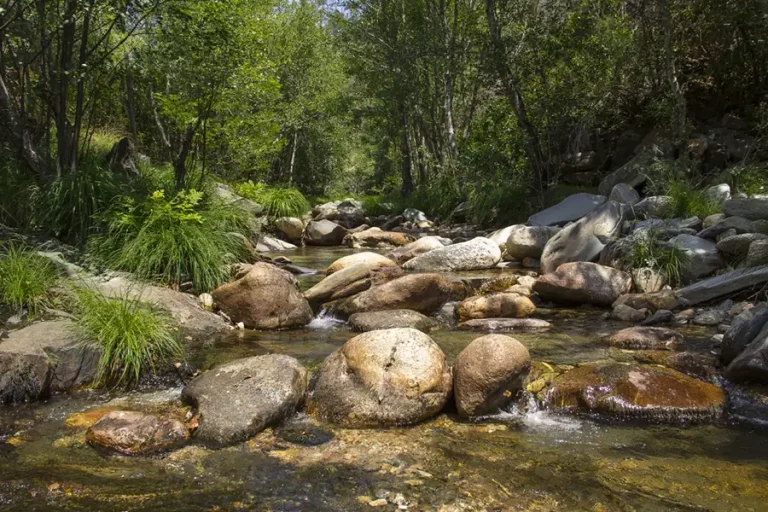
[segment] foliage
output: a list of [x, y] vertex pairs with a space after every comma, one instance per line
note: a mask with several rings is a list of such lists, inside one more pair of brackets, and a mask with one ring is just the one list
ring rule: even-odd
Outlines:
[[694, 216], [698, 217], [702, 219], [721, 211], [721, 205], [716, 201], [707, 197], [703, 190], [695, 189], [689, 182], [682, 180], [675, 180], [668, 183], [666, 194], [672, 198], [672, 202], [667, 215], [673, 218], [684, 218]]
[[250, 180], [237, 186], [237, 193], [260, 204], [265, 208], [265, 212], [272, 218], [289, 217], [301, 217], [309, 211], [310, 207], [309, 203], [302, 193], [295, 188], [287, 187], [270, 187], [262, 183], [255, 184]]
[[177, 285], [190, 279], [198, 292], [210, 291], [227, 280], [228, 274], [225, 265], [248, 257], [241, 233], [231, 233], [231, 218], [242, 218], [236, 213], [227, 220], [226, 207], [220, 205], [214, 206], [203, 200], [203, 193], [192, 190], [167, 199], [163, 191], [155, 191], [148, 199], [138, 202], [123, 196], [121, 204], [108, 214], [106, 233], [93, 239], [90, 248], [108, 267], [132, 272], [141, 278], [157, 280], [163, 283]]
[[165, 315], [142, 302], [140, 294], [115, 298], [109, 298], [94, 290], [86, 288], [76, 290], [77, 302], [77, 324], [84, 342], [95, 344], [101, 351], [98, 367], [97, 377], [100, 382], [126, 387], [137, 384], [142, 374], [155, 373], [157, 366], [183, 356], [183, 351], [169, 320]]
[[682, 249], [664, 243], [658, 238], [658, 233], [653, 230], [627, 239], [631, 246], [621, 259], [621, 264], [626, 268], [633, 269], [650, 268], [666, 276], [670, 285], [674, 287], [682, 284], [684, 272], [690, 261], [690, 256]]
[[49, 292], [55, 283], [57, 278], [56, 270], [50, 260], [36, 254], [30, 249], [21, 245], [11, 243], [0, 248], [0, 302], [10, 306], [15, 312], [20, 314], [26, 308], [31, 316], [37, 315], [40, 311], [49, 301]]
[[33, 198], [38, 194], [38, 184], [34, 177], [23, 169], [23, 165], [5, 151], [0, 150], [0, 190], [5, 192], [0, 195], [0, 224], [18, 228], [26, 228], [31, 223], [34, 210]]
[[734, 185], [734, 189], [749, 195], [764, 194], [768, 194], [768, 166], [764, 165], [744, 165], [736, 167], [730, 171], [733, 177]]

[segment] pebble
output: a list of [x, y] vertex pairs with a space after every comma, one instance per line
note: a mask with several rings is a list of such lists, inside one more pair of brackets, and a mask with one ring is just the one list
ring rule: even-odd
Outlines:
[[379, 499], [373, 500], [368, 502], [369, 506], [374, 507], [379, 507], [386, 506], [389, 502], [385, 499], [381, 498]]

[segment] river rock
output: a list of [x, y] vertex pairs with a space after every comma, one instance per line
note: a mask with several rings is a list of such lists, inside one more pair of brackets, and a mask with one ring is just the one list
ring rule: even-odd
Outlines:
[[387, 257], [399, 264], [402, 264], [420, 255], [436, 249], [440, 249], [452, 243], [450, 239], [436, 236], [425, 236], [402, 247], [400, 247], [386, 254]]
[[185, 425], [179, 420], [172, 418], [163, 418], [150, 414], [133, 411], [111, 411], [104, 415], [86, 431], [86, 440], [90, 445], [100, 449], [119, 453], [124, 455], [143, 456], [150, 455], [169, 450], [182, 444], [189, 436]]
[[676, 320], [674, 313], [670, 310], [660, 309], [655, 312], [648, 318], [641, 323], [641, 325], [646, 326], [652, 326], [670, 324], [675, 322]]
[[756, 231], [754, 222], [742, 217], [727, 217], [708, 228], [703, 229], [698, 235], [703, 238], [713, 240], [724, 233], [733, 231], [733, 234], [737, 234], [748, 233]]
[[493, 413], [510, 402], [521, 389], [530, 369], [531, 361], [527, 348], [516, 339], [501, 334], [490, 334], [474, 340], [458, 354], [454, 368], [454, 394], [459, 415], [467, 417]]
[[621, 204], [625, 204], [630, 206], [635, 204], [640, 201], [640, 196], [631, 186], [625, 183], [616, 184], [611, 191], [609, 196], [609, 200], [617, 202]]
[[726, 183], [715, 185], [708, 188], [703, 192], [703, 196], [707, 199], [722, 205], [725, 201], [731, 200], [731, 187]]
[[361, 332], [395, 328], [412, 328], [417, 329], [423, 332], [429, 332], [438, 327], [438, 322], [416, 311], [404, 309], [400, 310], [379, 311], [360, 313], [356, 313], [350, 316], [349, 321], [349, 325], [353, 330]]
[[766, 324], [760, 332], [726, 368], [724, 374], [727, 378], [735, 382], [741, 382], [743, 381], [764, 384], [768, 384], [768, 324]]
[[671, 290], [663, 290], [659, 292], [626, 294], [621, 296], [617, 300], [612, 306], [615, 308], [621, 303], [636, 309], [647, 309], [651, 311], [656, 311], [662, 309], [672, 310], [678, 308], [678, 301], [675, 293]]
[[632, 283], [631, 275], [625, 272], [593, 263], [581, 262], [565, 263], [558, 267], [557, 271], [540, 276], [532, 289], [545, 299], [557, 302], [580, 303], [585, 303], [604, 306], [609, 306], [622, 295], [630, 291]]
[[540, 258], [548, 241], [554, 236], [561, 231], [561, 228], [553, 226], [525, 226], [520, 225], [514, 226], [510, 230], [505, 246], [507, 254], [514, 259], [522, 260], [525, 258]]
[[751, 243], [748, 250], [745, 265], [747, 267], [756, 267], [768, 265], [768, 240], [756, 240]]
[[235, 323], [242, 322], [246, 327], [256, 329], [285, 329], [301, 327], [309, 323], [313, 316], [309, 303], [299, 291], [297, 281], [292, 274], [273, 265], [265, 263], [255, 263], [249, 273], [240, 279], [217, 288], [212, 294], [220, 309]]
[[293, 217], [282, 217], [275, 220], [274, 223], [275, 228], [289, 241], [295, 243], [300, 243], [301, 241], [304, 229], [304, 223], [301, 219]]
[[328, 276], [311, 288], [303, 293], [313, 310], [318, 309], [322, 304], [353, 296], [368, 290], [375, 283], [380, 284], [390, 279], [394, 279], [403, 275], [402, 271], [399, 267], [386, 265], [378, 267], [365, 262], [360, 262], [342, 269]]
[[294, 414], [303, 401], [307, 386], [307, 371], [295, 358], [280, 354], [270, 354], [237, 360], [218, 366], [192, 380], [182, 391], [182, 400], [196, 409], [199, 414], [199, 425], [196, 436], [204, 442], [219, 446], [244, 441], [258, 433], [268, 426], [275, 424]]
[[716, 245], [710, 241], [696, 236], [688, 235], [679, 235], [668, 241], [671, 246], [682, 250], [687, 253], [690, 259], [684, 271], [684, 279], [689, 282], [712, 273], [724, 267], [725, 262], [719, 252]]
[[597, 195], [585, 193], [579, 193], [569, 196], [559, 203], [528, 218], [528, 224], [535, 226], [544, 226], [563, 225], [570, 221], [575, 221], [583, 217], [593, 211], [606, 202], [607, 198], [603, 195]]
[[612, 336], [609, 341], [611, 346], [628, 350], [656, 350], [660, 349], [671, 350], [678, 350], [682, 348], [684, 344], [684, 336], [677, 331], [668, 328], [658, 327], [636, 326], [619, 331]]
[[691, 320], [691, 324], [703, 326], [716, 326], [725, 323], [729, 318], [727, 312], [719, 309], [705, 309], [697, 312], [696, 316]]
[[632, 210], [636, 217], [642, 218], [661, 217], [666, 217], [672, 206], [674, 201], [672, 197], [668, 196], [649, 196], [632, 206]]
[[345, 228], [329, 220], [321, 220], [317, 221], [310, 221], [305, 229], [304, 240], [309, 245], [332, 246], [340, 245], [348, 232]]
[[425, 213], [416, 209], [412, 208], [406, 208], [402, 215], [406, 221], [415, 224], [428, 221], [428, 219]]
[[524, 225], [512, 225], [495, 231], [486, 237], [498, 245], [503, 252], [506, 248], [506, 243], [509, 235], [516, 229]]
[[389, 258], [377, 253], [371, 252], [359, 252], [340, 258], [335, 261], [327, 268], [326, 273], [329, 276], [338, 271], [359, 263], [364, 263], [369, 269], [373, 269], [383, 267], [395, 267], [398, 265]]
[[732, 256], [742, 256], [747, 254], [752, 243], [758, 240], [768, 240], [768, 235], [757, 233], [743, 233], [720, 239], [717, 244], [717, 249], [726, 254]]
[[343, 243], [352, 248], [388, 248], [404, 246], [414, 241], [413, 237], [404, 233], [382, 231], [380, 228], [374, 227], [364, 231], [347, 234]]
[[261, 252], [277, 252], [297, 249], [297, 246], [263, 233], [259, 237], [255, 247], [256, 251]]
[[435, 313], [449, 300], [463, 299], [463, 290], [460, 284], [450, 282], [440, 274], [425, 273], [407, 275], [381, 284], [337, 303], [335, 310], [342, 315], [347, 316], [361, 312], [382, 311], [404, 309], [414, 310], [426, 315]]
[[351, 199], [347, 199], [342, 201], [326, 203], [315, 207], [312, 212], [312, 216], [315, 221], [320, 221], [325, 220], [332, 221], [348, 229], [353, 229], [362, 225], [366, 222], [366, 217], [359, 202]]
[[620, 234], [624, 211], [622, 206], [612, 201], [605, 204], [582, 219], [566, 227], [547, 242], [541, 257], [541, 269], [543, 273], [553, 272], [563, 263], [595, 260], [605, 247], [607, 242]]
[[624, 183], [631, 187], [636, 187], [643, 184], [647, 178], [646, 173], [649, 168], [654, 162], [654, 158], [646, 152], [641, 152], [624, 165], [607, 176], [601, 181], [598, 187], [599, 193], [605, 195], [610, 194], [613, 188], [620, 183]]
[[707, 229], [714, 226], [726, 218], [725, 214], [719, 213], [717, 214], [713, 214], [705, 217], [702, 223], [702, 228]]
[[751, 343], [752, 343], [761, 331], [768, 323], [768, 305], [764, 302], [758, 304], [754, 307], [741, 313], [734, 318], [729, 329], [725, 332], [721, 348], [721, 358], [724, 363], [728, 364], [732, 361]]
[[671, 369], [653, 366], [605, 362], [601, 363], [587, 363], [554, 378], [545, 398], [545, 403], [550, 409], [574, 412], [579, 410], [624, 418], [630, 418], [666, 422], [675, 422], [685, 420], [699, 420], [715, 418], [722, 414], [726, 399], [723, 390], [716, 386], [693, 378]]
[[751, 220], [759, 220], [761, 219], [768, 220], [768, 199], [752, 198], [745, 198], [743, 199], [731, 199], [723, 203], [723, 213], [729, 216], [733, 216], [742, 217]]
[[443, 247], [415, 257], [403, 264], [403, 269], [427, 272], [448, 272], [472, 270], [479, 270], [493, 268], [501, 259], [501, 251], [497, 244], [484, 237], [478, 237], [468, 241]]
[[311, 398], [309, 411], [326, 421], [346, 427], [355, 428], [399, 426], [413, 424], [429, 418], [440, 412], [447, 402], [451, 392], [453, 381], [450, 368], [441, 349], [429, 336], [415, 329], [404, 328], [373, 331], [356, 336], [348, 341], [325, 360]]
[[651, 293], [661, 291], [667, 283], [667, 279], [665, 275], [658, 270], [646, 267], [644, 268], [633, 269], [631, 272], [635, 289], [641, 293]]
[[96, 345], [88, 343], [84, 344], [71, 320], [56, 320], [36, 323], [24, 328], [10, 332], [7, 338], [0, 341], [0, 404], [6, 404], [37, 400], [46, 397], [52, 392], [65, 392], [91, 383], [96, 379], [98, 361], [101, 351]]
[[465, 299], [459, 306], [457, 310], [460, 321], [465, 321], [473, 319], [513, 317], [514, 318], [525, 318], [533, 315], [537, 309], [528, 297], [515, 293], [499, 292], [480, 296], [476, 296]]
[[460, 324], [460, 327], [476, 331], [497, 332], [543, 332], [549, 330], [552, 325], [548, 322], [540, 319], [530, 318], [486, 318], [484, 319], [477, 319], [469, 320]]
[[611, 314], [611, 318], [621, 321], [635, 323], [641, 322], [647, 317], [648, 310], [638, 310], [628, 306], [621, 304], [613, 308]]

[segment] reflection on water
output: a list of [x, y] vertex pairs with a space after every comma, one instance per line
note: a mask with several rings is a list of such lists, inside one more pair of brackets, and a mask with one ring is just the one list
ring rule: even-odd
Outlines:
[[[768, 430], [753, 423], [672, 427], [559, 415], [538, 410], [533, 398], [524, 398], [500, 413], [472, 421], [459, 420], [450, 412], [411, 428], [380, 430], [346, 430], [316, 423], [305, 416], [275, 431], [268, 429], [247, 443], [215, 451], [194, 444], [161, 459], [105, 458], [84, 444], [88, 415], [71, 416], [91, 409], [120, 408], [162, 411], [179, 400], [179, 386], [148, 393], [135, 392], [125, 395], [109, 391], [90, 391], [57, 397], [47, 402], [0, 409], [0, 509], [16, 511], [60, 509], [85, 510], [149, 510], [368, 511], [372, 499], [383, 498], [389, 502], [382, 510], [441, 511], [658, 511], [662, 510], [763, 511], [768, 503]], [[202, 370], [238, 358], [275, 352], [293, 355], [314, 371], [323, 359], [355, 334], [347, 326], [323, 313], [303, 330], [277, 332], [235, 331], [192, 348], [188, 360]], [[554, 326], [549, 332], [514, 334], [530, 351], [535, 360], [564, 365], [609, 358], [606, 336], [625, 325], [601, 320], [602, 311], [587, 309], [541, 311]], [[288, 256], [299, 265], [321, 269], [350, 250], [335, 248], [297, 250]], [[430, 333], [451, 361], [479, 333], [440, 330]], [[706, 350], [707, 329], [692, 328], [685, 331], [695, 350]]]

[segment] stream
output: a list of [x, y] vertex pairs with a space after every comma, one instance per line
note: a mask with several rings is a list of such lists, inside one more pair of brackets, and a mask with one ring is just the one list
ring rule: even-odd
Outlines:
[[[768, 426], [729, 414], [717, 424], [675, 426], [625, 422], [596, 417], [559, 415], [538, 410], [533, 400], [473, 422], [461, 420], [450, 410], [427, 422], [409, 428], [364, 430], [339, 429], [300, 415], [287, 424], [263, 432], [245, 443], [214, 451], [193, 443], [162, 458], [106, 457], [85, 444], [84, 427], [110, 407], [161, 411], [178, 398], [181, 388], [177, 386], [125, 394], [96, 389], [58, 396], [44, 402], [0, 409], [0, 510], [186, 510], [331, 511], [401, 510], [422, 511], [763, 511], [768, 504]], [[312, 370], [355, 334], [344, 324], [322, 313], [302, 330], [277, 332], [234, 331], [222, 338], [191, 346], [187, 360], [204, 370], [233, 359], [269, 353], [293, 355]], [[512, 334], [529, 349], [532, 359], [562, 366], [624, 356], [610, 349], [602, 338], [627, 325], [602, 319], [602, 309], [555, 309], [536, 313], [554, 325], [548, 333]], [[305, 248], [285, 255], [298, 265], [319, 270], [352, 250], [345, 248]], [[452, 363], [460, 351], [481, 333], [440, 329], [430, 334]], [[716, 330], [692, 326], [682, 330], [694, 349], [706, 350], [706, 341]], [[482, 278], [500, 274], [501, 270], [462, 273], [459, 278]], [[301, 277], [302, 288], [310, 287], [322, 276]]]

